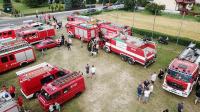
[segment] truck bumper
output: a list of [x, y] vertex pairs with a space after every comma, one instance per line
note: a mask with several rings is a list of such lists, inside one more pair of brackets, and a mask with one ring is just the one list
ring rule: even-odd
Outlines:
[[190, 93], [191, 92], [186, 92], [178, 90], [175, 89], [169, 86], [165, 83], [163, 83], [162, 88], [165, 90], [170, 92], [179, 96], [186, 97], [188, 97]]
[[33, 97], [33, 94], [27, 95], [24, 93], [22, 89], [20, 89], [21, 93], [25, 96], [26, 99], [29, 99]]

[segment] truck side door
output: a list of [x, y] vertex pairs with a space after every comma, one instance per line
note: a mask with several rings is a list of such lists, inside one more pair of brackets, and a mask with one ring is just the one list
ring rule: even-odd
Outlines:
[[0, 71], [3, 72], [9, 69], [8, 62], [9, 60], [7, 56], [3, 56], [1, 57], [0, 58], [0, 62], [1, 60], [0, 65]]

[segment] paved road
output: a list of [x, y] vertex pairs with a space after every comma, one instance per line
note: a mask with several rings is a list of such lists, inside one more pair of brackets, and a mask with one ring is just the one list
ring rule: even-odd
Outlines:
[[[23, 21], [30, 20], [35, 20], [36, 19], [35, 15], [31, 15], [33, 16], [29, 16], [14, 18], [10, 18], [7, 20], [0, 20], [0, 25], [6, 24], [10, 24], [19, 25], [23, 23]], [[82, 12], [88, 9], [80, 9], [82, 10], [77, 10], [69, 11], [61, 12], [51, 13], [51, 15], [53, 15], [58, 19], [62, 19], [66, 17], [66, 16], [71, 14], [75, 11], [79, 11]]]

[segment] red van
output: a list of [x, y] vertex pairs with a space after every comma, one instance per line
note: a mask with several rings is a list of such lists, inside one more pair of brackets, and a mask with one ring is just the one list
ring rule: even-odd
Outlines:
[[83, 78], [82, 73], [78, 72], [73, 72], [69, 74], [59, 78], [48, 84], [43, 86], [41, 92], [38, 96], [38, 99], [41, 105], [45, 111], [48, 111], [50, 105], [52, 105], [56, 103], [61, 104], [62, 104], [67, 101], [76, 96], [81, 94], [85, 89], [84, 76]]
[[43, 85], [48, 83], [58, 78], [68, 74], [71, 72], [66, 70], [65, 70], [49, 64], [45, 62], [40, 64], [39, 64], [22, 70], [15, 73], [18, 75], [19, 82], [21, 89], [22, 94], [28, 99], [35, 97], [39, 94], [41, 89]]

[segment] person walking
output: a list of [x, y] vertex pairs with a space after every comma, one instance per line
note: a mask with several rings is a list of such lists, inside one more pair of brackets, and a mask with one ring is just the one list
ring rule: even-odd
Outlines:
[[88, 63], [85, 68], [86, 70], [86, 74], [89, 75], [90, 67]]
[[156, 72], [155, 71], [151, 76], [151, 82], [153, 85], [156, 80], [157, 76]]
[[62, 34], [61, 39], [61, 45], [64, 45], [65, 43], [65, 39], [64, 34]]
[[180, 104], [179, 102], [177, 108], [178, 112], [183, 112], [184, 110], [184, 102], [181, 102]]
[[9, 89], [9, 92], [12, 98], [16, 97], [15, 96], [15, 86], [13, 85], [11, 85]]
[[94, 65], [92, 65], [91, 70], [91, 79], [96, 73], [96, 69]]
[[154, 87], [152, 83], [149, 85], [150, 94], [153, 94], [153, 89]]
[[144, 94], [143, 103], [147, 103], [149, 99], [150, 93], [149, 87], [148, 89], [147, 87], [144, 91]]
[[83, 48], [84, 38], [82, 37], [80, 37], [81, 41], [81, 48]]
[[195, 103], [196, 105], [198, 101], [199, 103], [200, 99], [200, 89], [199, 87], [197, 91], [196, 89], [196, 96]]
[[72, 40], [71, 38], [68, 38], [67, 45], [68, 43], [67, 48], [68, 46], [68, 50], [71, 50]]
[[17, 102], [21, 111], [23, 111], [23, 100], [22, 96], [19, 96], [17, 100]]
[[137, 88], [137, 97], [138, 101], [141, 101], [143, 90], [142, 84], [139, 84]]
[[164, 76], [164, 73], [163, 69], [160, 69], [158, 76], [159, 79], [162, 80]]

